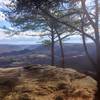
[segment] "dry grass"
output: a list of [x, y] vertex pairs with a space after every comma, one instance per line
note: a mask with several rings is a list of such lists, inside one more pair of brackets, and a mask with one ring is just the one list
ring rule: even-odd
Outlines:
[[96, 81], [94, 80], [90, 77], [83, 74], [77, 72], [77, 71], [70, 69], [57, 68], [55, 67], [50, 66], [46, 66], [36, 65], [38, 66], [28, 67], [24, 68], [26, 69], [21, 68], [7, 69], [0, 69], [0, 100], [93, 100], [95, 91], [96, 89]]

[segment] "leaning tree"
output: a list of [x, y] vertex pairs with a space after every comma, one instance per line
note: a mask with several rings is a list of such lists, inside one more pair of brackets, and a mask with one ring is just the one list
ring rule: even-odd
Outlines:
[[[85, 50], [87, 55], [91, 62], [93, 66], [96, 71], [96, 79], [98, 83], [97, 88], [98, 86], [98, 92], [97, 90], [96, 97], [97, 97], [96, 100], [99, 100], [100, 98], [100, 23], [99, 25], [100, 21], [100, 5], [99, 7], [100, 3], [99, 0], [90, 0], [92, 1], [86, 0], [80, 0], [82, 13], [80, 15], [81, 22], [81, 26], [80, 28], [82, 31], [82, 37]], [[93, 38], [92, 39], [92, 40], [95, 45], [95, 51], [96, 57], [93, 58], [89, 53], [86, 40], [87, 36], [83, 33], [86, 33]]]

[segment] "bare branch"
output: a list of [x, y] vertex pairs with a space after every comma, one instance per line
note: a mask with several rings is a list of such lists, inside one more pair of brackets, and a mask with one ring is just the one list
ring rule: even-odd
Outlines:
[[86, 16], [95, 30], [96, 27], [95, 22], [94, 23], [88, 12], [86, 8], [85, 1], [86, 0], [81, 0], [83, 10], [86, 15]]
[[49, 17], [55, 21], [53, 22], [58, 22], [63, 24], [79, 32], [86, 35], [86, 36], [94, 41], [96, 40], [90, 35], [84, 32], [81, 32], [83, 31], [79, 29], [72, 25], [68, 22], [63, 22], [58, 19], [54, 17], [47, 11], [41, 8], [40, 8], [43, 12], [45, 14]]

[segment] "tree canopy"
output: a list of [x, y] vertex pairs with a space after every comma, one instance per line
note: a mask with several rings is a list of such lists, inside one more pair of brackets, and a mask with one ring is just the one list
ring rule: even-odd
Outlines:
[[[51, 18], [54, 22], [55, 24], [56, 20], [64, 21], [62, 22], [67, 23], [67, 21], [71, 23], [73, 23], [72, 18], [72, 17], [74, 18], [76, 13], [79, 13], [79, 11], [76, 7], [75, 4], [72, 4], [72, 0], [13, 0], [11, 6], [10, 4], [10, 8], [12, 8], [10, 12], [7, 12], [8, 18], [9, 16], [8, 20], [15, 26], [16, 26], [21, 29], [25, 30], [30, 29], [34, 30], [38, 27], [37, 26], [41, 27], [42, 30], [44, 27], [43, 28], [44, 24], [46, 28], [47, 25], [44, 22], [44, 17], [48, 17], [49, 20], [51, 20]], [[78, 21], [74, 20], [74, 23], [77, 24], [77, 22]]]

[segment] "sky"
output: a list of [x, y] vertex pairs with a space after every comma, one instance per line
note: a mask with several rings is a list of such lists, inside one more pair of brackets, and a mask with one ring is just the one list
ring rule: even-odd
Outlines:
[[[0, 44], [33, 44], [42, 43], [40, 42], [46, 39], [48, 39], [48, 37], [42, 37], [42, 38], [39, 36], [38, 35], [42, 33], [38, 32], [31, 31], [30, 34], [37, 34], [37, 36], [33, 37], [34, 36], [29, 36], [25, 35], [28, 33], [26, 32], [19, 35], [10, 36], [6, 34], [5, 35], [5, 31], [1, 29], [0, 30]], [[10, 23], [5, 20], [5, 16], [2, 12], [3, 9], [7, 9], [3, 6], [3, 3], [9, 3], [9, 0], [0, 0], [0, 27], [7, 26], [5, 27], [12, 28]], [[82, 43], [82, 40], [80, 36], [74, 36], [69, 39], [66, 39], [65, 42], [70, 43]]]
[[[6, 32], [2, 29], [0, 29], [0, 44], [34, 44], [39, 43], [44, 40], [42, 39], [44, 38], [42, 38], [38, 36], [33, 37], [33, 36], [29, 36], [25, 35], [28, 33], [26, 31], [25, 33], [18, 35], [10, 36], [4, 33]], [[2, 12], [3, 9], [7, 9], [3, 6], [3, 3], [9, 3], [9, 0], [0, 0], [0, 27], [6, 26], [7, 27], [11, 29], [12, 28], [10, 23], [5, 20], [5, 16]], [[39, 35], [40, 33], [39, 31], [38, 33], [33, 31], [34, 32], [30, 32], [30, 35], [32, 34], [36, 34]]]

